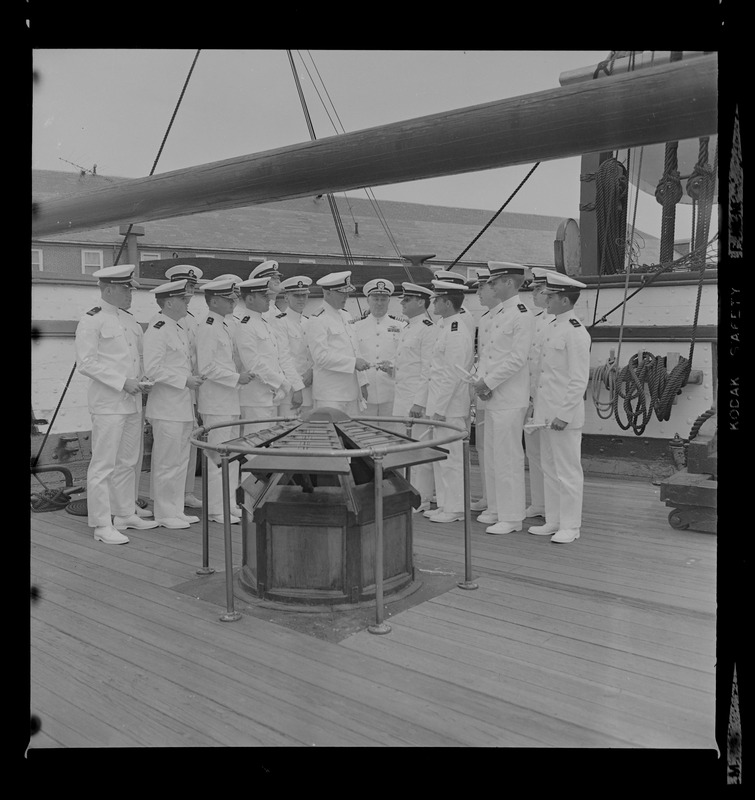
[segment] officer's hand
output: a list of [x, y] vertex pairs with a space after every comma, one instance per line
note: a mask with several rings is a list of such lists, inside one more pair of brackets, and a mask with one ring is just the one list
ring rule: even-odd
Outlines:
[[364, 400], [366, 401], [368, 397], [368, 385], [364, 385], [362, 386], [361, 387], [361, 393]]
[[550, 425], [551, 429], [558, 431], [564, 430], [568, 423], [558, 418], [554, 418]]
[[313, 374], [311, 366], [306, 371], [301, 377], [303, 383], [306, 388], [312, 384], [312, 376]]
[[303, 394], [301, 390], [297, 390], [292, 393], [291, 401], [291, 405], [292, 409], [298, 408], [302, 405], [303, 399]]
[[127, 378], [123, 386], [123, 390], [132, 395], [140, 394], [141, 388], [137, 379]]
[[238, 383], [244, 385], [249, 383], [253, 378], [254, 374], [250, 372], [242, 372], [239, 376]]
[[186, 385], [187, 387], [193, 390], [195, 390], [199, 388], [205, 380], [202, 376], [191, 375], [187, 378]]
[[423, 417], [425, 413], [425, 407], [417, 404], [414, 404], [411, 408], [409, 412], [409, 416], [417, 418]]
[[434, 420], [445, 422], [443, 421], [447, 420], [445, 416], [438, 413], [435, 413], [432, 418]]
[[362, 371], [366, 370], [370, 368], [370, 364], [364, 359], [360, 357], [356, 357], [355, 367], [356, 371]]
[[394, 365], [389, 361], [385, 360], [378, 363], [378, 369], [386, 373], [389, 377], [393, 377], [394, 373]]

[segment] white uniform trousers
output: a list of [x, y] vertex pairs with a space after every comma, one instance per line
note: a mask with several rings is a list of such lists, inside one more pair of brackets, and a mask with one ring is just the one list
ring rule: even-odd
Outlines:
[[537, 511], [543, 512], [545, 508], [544, 491], [544, 477], [541, 462], [541, 431], [536, 429], [530, 433], [526, 433], [524, 439], [527, 459], [529, 470], [529, 475], [531, 506]]
[[[207, 515], [223, 515], [223, 509], [221, 468], [213, 463], [211, 455], [220, 455], [208, 450], [207, 465], [207, 487], [208, 497], [204, 498], [207, 508]], [[212, 430], [207, 433], [207, 444], [216, 444], [239, 437], [239, 426], [229, 426]], [[239, 461], [229, 462], [229, 481], [230, 503], [232, 510], [236, 505], [236, 490], [239, 484]], [[217, 415], [204, 413], [202, 417], [205, 426], [240, 420], [238, 415]]]
[[[410, 466], [410, 484], [420, 493], [421, 503], [430, 503], [435, 490], [435, 484], [433, 470], [433, 463], [424, 463]], [[407, 427], [403, 422], [373, 423], [377, 426], [403, 435], [407, 435], [416, 440], [424, 435], [422, 442], [432, 438], [432, 433], [428, 433], [430, 426], [413, 424], [411, 434], [407, 434]], [[436, 427], [439, 436], [442, 429]]]
[[135, 512], [135, 469], [139, 456], [139, 444], [142, 432], [142, 415], [135, 412], [130, 414], [92, 414], [92, 452], [87, 474], [87, 497], [88, 523], [90, 527], [111, 526], [113, 516], [132, 516]]
[[[241, 406], [240, 411], [241, 414], [240, 419], [262, 419], [278, 417], [276, 406], [265, 406], [261, 407], [247, 406]], [[251, 423], [240, 426], [240, 431], [239, 435], [242, 436], [270, 427], [276, 424], [275, 420], [271, 419], [269, 422]]]
[[[188, 464], [184, 489], [184, 494], [195, 494], [197, 456], [198, 452], [195, 446], [190, 444], [190, 448]], [[197, 427], [196, 423], [192, 421], [189, 435]]]
[[190, 421], [185, 422], [172, 420], [150, 419], [154, 438], [151, 460], [152, 483], [154, 504], [154, 519], [158, 521], [178, 517], [184, 513], [184, 499], [186, 476], [189, 462], [190, 448], [189, 438], [194, 424]]
[[520, 522], [525, 518], [526, 502], [524, 465], [524, 452], [522, 443], [523, 425], [527, 408], [503, 409], [494, 409], [487, 405], [485, 412], [484, 438], [486, 451], [485, 468], [485, 477], [489, 510], [498, 515], [499, 521]]
[[487, 503], [487, 489], [485, 475], [485, 452], [484, 441], [485, 419], [485, 408], [478, 405], [476, 409], [475, 422], [475, 445], [477, 453], [481, 480], [481, 499]]
[[[139, 488], [141, 477], [143, 463], [144, 449], [144, 428], [145, 410], [143, 405], [139, 413], [140, 419], [139, 451], [137, 461], [134, 467], [135, 475], [135, 494], [134, 501], [138, 500], [139, 494]], [[136, 505], [135, 501], [135, 509], [130, 513], [135, 513]], [[142, 395], [139, 396], [141, 402]], [[150, 480], [150, 490], [151, 488], [151, 478]]]
[[314, 399], [314, 408], [316, 409], [324, 407], [334, 408], [343, 411], [351, 416], [356, 416], [365, 412], [360, 412], [357, 399], [346, 401], [331, 401]]
[[379, 403], [367, 403], [366, 410], [360, 413], [366, 416], [382, 416], [389, 417], [393, 415], [393, 409], [394, 403], [392, 398], [390, 401]]
[[[463, 441], [459, 440], [441, 446], [449, 451], [446, 459], [432, 463], [434, 478], [437, 507], [448, 513], [460, 514], [464, 513]], [[458, 426], [468, 427], [468, 419], [447, 417], [446, 422]], [[454, 432], [444, 427], [436, 427], [434, 436], [430, 433], [427, 438], [435, 438]]]
[[545, 428], [541, 432], [541, 462], [544, 475], [545, 505], [546, 524], [558, 524], [561, 529], [579, 529], [581, 525], [583, 494], [583, 472], [581, 462], [581, 443], [582, 429], [567, 429], [560, 431]]

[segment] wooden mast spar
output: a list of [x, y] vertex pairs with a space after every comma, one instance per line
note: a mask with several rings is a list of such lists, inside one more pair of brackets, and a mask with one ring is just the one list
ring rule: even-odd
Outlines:
[[296, 198], [550, 160], [714, 134], [717, 130], [717, 56], [712, 54], [667, 65], [446, 112], [128, 181], [72, 198], [40, 202], [33, 210], [32, 237], [37, 237], [156, 220]]

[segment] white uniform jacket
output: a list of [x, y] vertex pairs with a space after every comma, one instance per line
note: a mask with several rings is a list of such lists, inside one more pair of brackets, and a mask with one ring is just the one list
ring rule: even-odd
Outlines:
[[349, 324], [351, 317], [346, 311], [336, 309], [325, 302], [321, 310], [310, 316], [307, 329], [307, 339], [313, 363], [313, 377], [312, 392], [313, 400], [346, 402], [358, 399], [360, 386], [368, 382], [367, 378], [360, 373], [355, 372], [356, 359], [359, 352], [354, 326]]
[[206, 316], [198, 325], [196, 330], [197, 352], [197, 369], [206, 379], [197, 391], [199, 414], [228, 415], [240, 415], [238, 380], [239, 374], [234, 359], [234, 348], [231, 329], [223, 316], [209, 310]]
[[192, 362], [189, 336], [181, 321], [176, 321], [162, 314], [158, 314], [156, 320], [151, 322], [144, 335], [144, 364], [146, 377], [155, 382], [147, 398], [146, 415], [147, 419], [156, 419], [189, 422], [194, 420], [192, 392], [185, 383], [192, 373]]
[[[365, 317], [352, 321], [359, 345], [359, 355], [372, 364], [382, 361], [395, 362], [396, 352], [400, 336], [407, 323], [387, 313], [379, 318], [370, 313]], [[375, 404], [392, 402], [394, 398], [395, 380], [387, 372], [371, 368], [364, 373], [369, 382], [367, 402]]]
[[[269, 322], [278, 339], [280, 363], [287, 380], [295, 392], [305, 388], [301, 376], [311, 365], [311, 358], [307, 347], [301, 322], [303, 316], [290, 310], [277, 313]], [[300, 363], [310, 363], [300, 369]], [[294, 357], [294, 348], [297, 352], [297, 358]]]
[[530, 385], [530, 400], [534, 400], [537, 384], [539, 378], [540, 356], [544, 334], [549, 323], [554, 319], [554, 315], [548, 313], [543, 309], [534, 314], [535, 320], [535, 329], [529, 355]]
[[536, 391], [533, 418], [537, 421], [552, 421], [555, 417], [567, 422], [567, 428], [582, 428], [585, 420], [585, 410], [584, 397], [589, 379], [591, 338], [581, 323], [570, 311], [556, 316], [546, 327], [542, 343], [538, 383]]
[[78, 372], [91, 379], [88, 389], [88, 406], [90, 413], [107, 414], [128, 414], [142, 411], [142, 394], [132, 395], [122, 390], [127, 378], [139, 379], [142, 374], [142, 352], [143, 334], [140, 326], [129, 312], [102, 301], [102, 305], [91, 309], [81, 319], [76, 330], [75, 341]]
[[[488, 341], [490, 324], [493, 317], [501, 307], [500, 303], [492, 308], [487, 308], [480, 317], [477, 328], [477, 342], [476, 365], [476, 370], [479, 375], [484, 350], [485, 351]], [[478, 396], [475, 399], [476, 405], [478, 409], [484, 409], [487, 403]]]
[[432, 352], [426, 411], [428, 418], [437, 413], [448, 418], [467, 418], [470, 413], [470, 398], [469, 385], [455, 367], [458, 365], [469, 372], [473, 363], [473, 337], [468, 327], [457, 313], [447, 318], [441, 318], [436, 325], [437, 333]]
[[426, 408], [433, 346], [438, 332], [437, 326], [423, 313], [410, 319], [407, 325], [400, 334], [394, 361], [395, 392], [393, 412], [394, 416], [408, 416], [411, 407], [415, 404]]
[[234, 339], [242, 367], [245, 371], [253, 372], [256, 376], [248, 383], [239, 387], [239, 401], [241, 406], [250, 406], [267, 407], [272, 406], [275, 393], [281, 386], [285, 392], [290, 385], [287, 381], [280, 364], [277, 335], [272, 326], [259, 312], [249, 310], [236, 327]]
[[501, 409], [526, 408], [529, 404], [530, 391], [528, 359], [535, 325], [533, 313], [515, 296], [501, 303], [492, 311], [478, 368], [478, 374], [492, 391], [492, 396], [486, 401], [486, 408]]

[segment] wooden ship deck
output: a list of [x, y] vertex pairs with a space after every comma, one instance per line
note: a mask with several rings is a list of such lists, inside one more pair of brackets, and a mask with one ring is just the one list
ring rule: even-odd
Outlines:
[[[200, 524], [189, 530], [128, 531], [130, 544], [117, 547], [94, 542], [85, 519], [62, 511], [31, 514], [31, 582], [41, 593], [31, 612], [31, 712], [41, 720], [41, 730], [30, 738], [29, 750], [48, 748], [301, 747], [651, 748], [715, 751], [716, 537], [708, 533], [671, 529], [658, 487], [644, 481], [586, 476], [582, 537], [565, 546], [523, 532], [502, 536], [485, 535], [483, 524], [472, 522], [472, 570], [477, 590], [457, 587], [464, 578], [464, 524], [438, 525], [414, 514], [414, 546], [417, 583], [426, 588], [400, 602], [386, 598], [387, 635], [374, 635], [365, 628], [374, 621], [374, 606], [363, 613], [360, 626], [345, 612], [297, 614], [250, 600], [237, 602], [238, 622], [219, 621], [226, 607], [222, 527], [210, 522], [210, 576], [197, 576], [202, 560]], [[241, 526], [233, 526], [233, 569], [241, 564]], [[479, 469], [472, 465], [473, 490], [479, 487]]]

